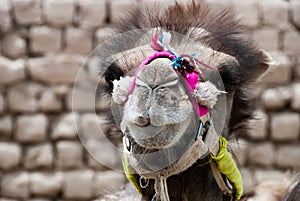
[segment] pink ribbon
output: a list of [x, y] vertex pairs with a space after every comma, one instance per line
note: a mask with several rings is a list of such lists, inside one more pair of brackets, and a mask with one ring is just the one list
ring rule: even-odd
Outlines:
[[206, 107], [202, 105], [199, 105], [192, 96], [192, 94], [194, 90], [195, 89], [198, 82], [198, 77], [200, 76], [196, 73], [195, 72], [188, 74], [184, 77], [187, 84], [186, 83], [187, 87], [188, 87], [190, 100], [196, 113], [197, 113], [198, 117], [200, 117], [208, 113], [209, 111], [210, 110]]

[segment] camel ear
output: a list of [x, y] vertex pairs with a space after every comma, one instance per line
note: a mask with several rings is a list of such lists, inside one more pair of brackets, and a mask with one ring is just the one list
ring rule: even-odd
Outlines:
[[273, 65], [275, 63], [271, 55], [266, 51], [262, 49], [259, 50], [263, 58], [263, 59], [262, 63], [266, 65]]
[[274, 64], [276, 63], [270, 54], [266, 51], [262, 49], [259, 50], [259, 55], [261, 58], [261, 62], [259, 67], [258, 65], [257, 71], [255, 73], [254, 77], [256, 80], [263, 74], [268, 70], [269, 66]]

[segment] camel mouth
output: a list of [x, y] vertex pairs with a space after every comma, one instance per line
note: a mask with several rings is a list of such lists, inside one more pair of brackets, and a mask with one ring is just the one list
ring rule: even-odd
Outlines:
[[[129, 123], [128, 128], [130, 132], [131, 137], [141, 146], [147, 149], [163, 149], [168, 147], [172, 145], [173, 140], [175, 136], [180, 135], [177, 130], [177, 133], [176, 131], [180, 126], [181, 123], [171, 124], [160, 126], [156, 126], [152, 124], [151, 123], [146, 126], [141, 127], [135, 124]], [[170, 139], [170, 136], [174, 136], [172, 137]]]
[[146, 139], [154, 137], [160, 133], [161, 133], [164, 127], [165, 126], [156, 126], [151, 123], [150, 123], [145, 126], [140, 126], [136, 124], [131, 123], [130, 122], [129, 127], [132, 132], [134, 132], [135, 138], [140, 139]]
[[[148, 150], [153, 149], [167, 149], [175, 145], [181, 139], [186, 135], [187, 131], [193, 133], [195, 125], [191, 126], [191, 121], [194, 122], [194, 113], [192, 113], [185, 118], [184, 118], [179, 122], [169, 122], [158, 126], [154, 125], [151, 121], [148, 125], [144, 126], [140, 126], [132, 122], [128, 122], [127, 126], [129, 134], [134, 141], [140, 146]], [[183, 140], [189, 141], [189, 139], [185, 139]]]

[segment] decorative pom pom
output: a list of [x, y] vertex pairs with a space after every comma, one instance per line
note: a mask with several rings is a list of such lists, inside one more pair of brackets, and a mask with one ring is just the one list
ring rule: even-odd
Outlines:
[[121, 104], [127, 101], [128, 97], [130, 93], [130, 86], [133, 79], [132, 77], [127, 76], [125, 77], [120, 77], [120, 80], [114, 80], [113, 83], [113, 88], [112, 97], [113, 101], [117, 103], [117, 104]]
[[196, 100], [198, 104], [203, 105], [209, 108], [213, 108], [217, 101], [217, 96], [222, 93], [226, 93], [227, 92], [220, 91], [217, 89], [215, 85], [208, 81], [206, 82], [198, 82], [195, 89], [193, 93], [193, 96]]

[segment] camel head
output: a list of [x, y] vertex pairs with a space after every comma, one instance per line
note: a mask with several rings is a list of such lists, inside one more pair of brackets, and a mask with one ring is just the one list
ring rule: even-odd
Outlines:
[[[215, 63], [207, 64], [195, 58], [194, 54], [189, 55], [183, 54], [182, 55], [176, 54], [166, 47], [155, 47], [159, 44], [152, 44], [153, 50], [148, 52], [143, 48], [139, 48], [133, 52], [125, 54], [125, 58], [132, 58], [127, 54], [132, 54], [133, 57], [140, 52], [144, 59], [134, 71], [133, 76], [126, 75], [112, 81], [113, 85], [112, 93], [112, 102], [118, 112], [113, 114], [119, 118], [119, 126], [125, 138], [125, 147], [137, 157], [140, 164], [146, 165], [149, 170], [159, 170], [167, 167], [180, 158], [185, 151], [191, 147], [200, 134], [199, 127], [204, 130], [208, 131], [208, 126], [215, 127], [220, 131], [225, 122], [226, 104], [226, 98], [223, 83], [218, 69], [210, 66], [216, 64], [219, 60], [224, 59], [228, 62], [236, 62], [233, 57], [221, 53], [213, 54], [219, 59]], [[211, 54], [213, 50], [206, 48], [202, 48], [201, 54]], [[171, 41], [171, 33], [163, 32], [158, 38], [168, 37]], [[193, 51], [195, 44], [188, 47], [189, 51]], [[154, 34], [152, 42], [158, 37]], [[212, 113], [219, 107], [219, 111]], [[206, 122], [200, 120], [204, 118]], [[153, 30], [155, 32], [159, 30]]]

